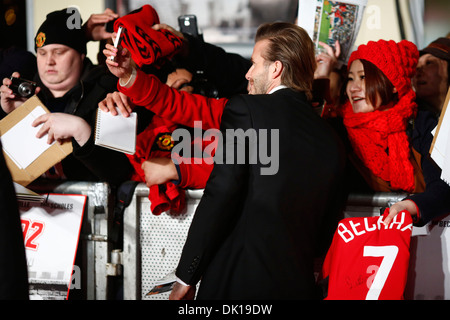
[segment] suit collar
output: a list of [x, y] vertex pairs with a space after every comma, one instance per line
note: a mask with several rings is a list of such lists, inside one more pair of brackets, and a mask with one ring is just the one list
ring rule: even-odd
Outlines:
[[284, 89], [288, 87], [284, 85], [280, 85], [276, 87], [271, 90], [268, 94], [271, 94], [281, 89]]

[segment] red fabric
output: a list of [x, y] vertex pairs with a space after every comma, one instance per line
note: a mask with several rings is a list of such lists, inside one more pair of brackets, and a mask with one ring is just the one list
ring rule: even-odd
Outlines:
[[[171, 123], [175, 123], [189, 127], [196, 127], [195, 121], [199, 121], [200, 128], [204, 130], [208, 130], [220, 128], [221, 117], [225, 106], [228, 100], [223, 98], [222, 99], [206, 98], [200, 95], [179, 91], [161, 83], [156, 76], [145, 73], [138, 69], [135, 82], [132, 86], [128, 88], [117, 85], [118, 90], [128, 96], [135, 105], [144, 106], [160, 117], [171, 120]], [[179, 187], [184, 188], [189, 188], [200, 189], [204, 188], [211, 172], [213, 167], [212, 157], [215, 155], [210, 152], [215, 150], [217, 142], [204, 135], [205, 139], [198, 141], [194, 141], [193, 144], [201, 149], [203, 157], [195, 159], [191, 158], [187, 159], [182, 158], [175, 154], [172, 154], [172, 159], [178, 163], [181, 176]]]
[[392, 40], [388, 41], [380, 40], [376, 42], [370, 41], [366, 44], [360, 45], [357, 50], [352, 53], [349, 59], [348, 68], [354, 60], [363, 59], [372, 63], [380, 69], [397, 89], [400, 97], [412, 90], [411, 85], [411, 79], [416, 71], [419, 55], [416, 45], [409, 41], [403, 40], [398, 43]]
[[364, 217], [348, 218], [341, 220], [336, 231], [331, 245], [325, 259], [322, 272], [324, 278], [328, 277], [328, 291], [327, 300], [402, 300], [408, 275], [410, 241], [412, 230], [412, 220], [410, 214], [406, 211], [400, 212], [387, 228], [381, 222], [388, 213], [388, 208], [382, 217]]
[[185, 209], [185, 197], [184, 188], [201, 189], [205, 187], [213, 166], [213, 154], [217, 145], [214, 140], [193, 139], [191, 143], [191, 148], [199, 148], [201, 152], [202, 157], [198, 159], [188, 158], [184, 158], [172, 152], [173, 150], [164, 151], [155, 146], [159, 145], [157, 138], [166, 133], [172, 134], [178, 127], [177, 125], [156, 115], [155, 115], [147, 128], [137, 136], [136, 147], [136, 151], [134, 155], [127, 155], [128, 159], [135, 169], [135, 173], [132, 179], [136, 181], [145, 182], [145, 175], [141, 167], [143, 162], [148, 159], [158, 157], [170, 157], [179, 167], [181, 175], [179, 185], [170, 182], [160, 185], [154, 185], [150, 187], [149, 199], [151, 203], [151, 210], [153, 214], [158, 215], [170, 209], [173, 213], [178, 213]]
[[128, 96], [135, 105], [143, 106], [160, 116], [166, 119], [170, 119], [172, 122], [190, 127], [194, 127], [194, 121], [201, 121], [202, 129], [206, 130], [212, 128], [219, 129], [224, 108], [228, 100], [224, 98], [219, 99], [209, 98], [199, 95], [176, 90], [160, 82], [156, 76], [145, 73], [138, 69], [135, 82], [132, 86], [128, 88], [118, 85], [118, 90]]
[[[170, 133], [178, 127], [174, 124], [155, 115], [149, 125], [144, 131], [137, 136], [136, 147], [136, 151], [134, 155], [127, 155], [130, 162], [133, 166], [135, 170], [135, 174], [133, 180], [145, 182], [145, 175], [141, 167], [144, 161], [154, 157], [171, 157], [170, 151], [156, 150], [152, 150], [156, 142], [156, 138], [163, 133]], [[151, 205], [151, 210], [153, 214], [158, 215], [169, 209], [176, 213], [180, 212], [184, 209], [185, 203], [185, 196], [184, 191], [176, 186], [172, 182], [168, 182], [162, 185], [154, 185], [150, 187], [149, 198]]]
[[410, 157], [410, 145], [406, 130], [408, 123], [408, 119], [414, 116], [417, 107], [414, 101], [415, 93], [411, 90], [407, 95], [403, 96], [399, 102], [393, 107], [382, 111], [376, 110], [372, 112], [364, 113], [354, 113], [349, 101], [342, 107], [341, 112], [345, 126], [347, 130], [349, 139], [357, 156], [361, 159], [365, 166], [370, 169], [374, 175], [386, 181], [390, 182], [391, 186], [394, 190], [401, 190], [409, 192], [413, 191], [415, 187], [414, 170]]
[[122, 45], [130, 51], [133, 60], [139, 67], [152, 64], [156, 66], [162, 62], [160, 58], [170, 58], [180, 50], [182, 43], [182, 39], [165, 29], [158, 30], [154, 30], [152, 26], [160, 23], [158, 15], [154, 8], [149, 5], [144, 6], [116, 20], [114, 24], [114, 28], [116, 32], [120, 26], [123, 27], [121, 39]]

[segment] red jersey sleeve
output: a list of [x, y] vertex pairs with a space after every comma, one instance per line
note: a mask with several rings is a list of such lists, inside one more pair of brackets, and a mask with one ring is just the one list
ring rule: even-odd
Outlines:
[[138, 69], [135, 81], [131, 87], [127, 88], [122, 86], [118, 83], [118, 90], [128, 96], [134, 104], [145, 107], [158, 115], [175, 123], [190, 127], [194, 127], [194, 121], [201, 121], [203, 129], [219, 128], [224, 107], [228, 100], [224, 98], [220, 99], [209, 98], [198, 94], [192, 94], [174, 89], [160, 82], [158, 78], [151, 74], [147, 74]]

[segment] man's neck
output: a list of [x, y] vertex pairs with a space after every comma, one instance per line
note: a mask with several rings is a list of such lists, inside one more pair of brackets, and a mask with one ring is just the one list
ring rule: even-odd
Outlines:
[[281, 84], [271, 89], [268, 93], [269, 94], [271, 94], [281, 89], [287, 88], [287, 86], [283, 85], [281, 85]]
[[274, 92], [279, 89], [279, 88], [282, 84], [279, 78], [275, 79], [274, 79], [268, 87], [266, 93], [267, 94], [273, 93]]

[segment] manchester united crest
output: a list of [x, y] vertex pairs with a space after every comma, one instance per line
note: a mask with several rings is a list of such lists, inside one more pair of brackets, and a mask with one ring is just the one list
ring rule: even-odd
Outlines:
[[36, 46], [39, 48], [41, 48], [44, 44], [46, 40], [46, 36], [45, 33], [41, 32], [36, 36]]
[[160, 150], [169, 151], [174, 147], [174, 140], [173, 140], [171, 135], [169, 134], [161, 134], [163, 135], [159, 136], [156, 142]]

